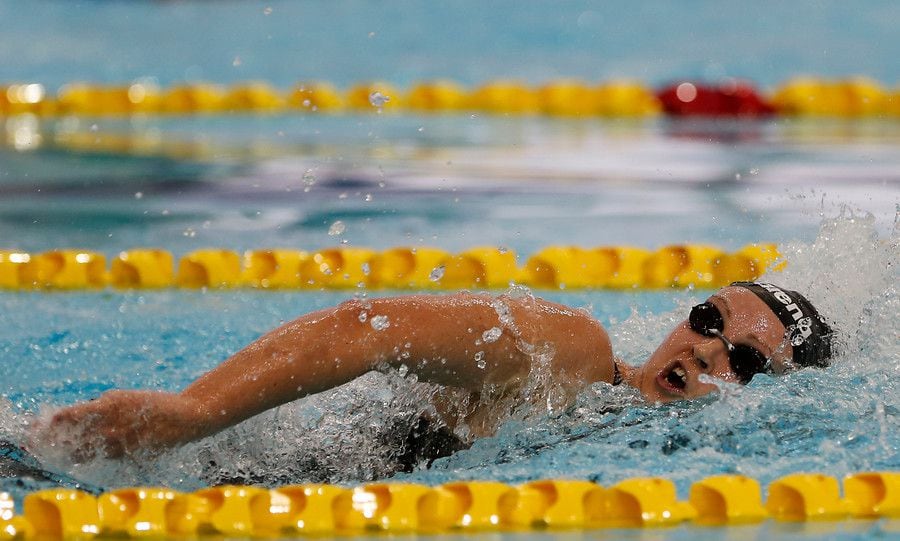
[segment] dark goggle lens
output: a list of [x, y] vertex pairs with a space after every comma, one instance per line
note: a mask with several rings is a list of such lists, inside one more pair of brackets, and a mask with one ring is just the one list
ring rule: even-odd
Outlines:
[[[768, 361], [763, 354], [751, 346], [736, 344], [729, 352], [729, 361], [733, 372], [737, 377], [740, 383], [745, 384], [749, 383], [755, 374], [767, 371]], [[689, 323], [692, 330], [704, 336], [716, 336], [713, 331], [724, 332], [724, 320], [720, 311], [715, 305], [707, 301], [693, 307], [689, 316]]]
[[715, 305], [709, 302], [705, 302], [693, 307], [689, 315], [689, 323], [692, 330], [704, 336], [713, 336], [712, 329], [721, 332], [724, 330], [724, 321], [720, 311]]
[[745, 345], [734, 345], [734, 349], [729, 352], [729, 358], [732, 370], [741, 384], [748, 384], [752, 379], [755, 374], [760, 373], [767, 372], [768, 361], [764, 355], [755, 348]]

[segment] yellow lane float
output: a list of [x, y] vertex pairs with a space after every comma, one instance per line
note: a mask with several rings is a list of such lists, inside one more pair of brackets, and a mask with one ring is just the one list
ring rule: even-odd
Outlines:
[[607, 117], [641, 117], [657, 115], [663, 111], [662, 105], [652, 90], [640, 84], [626, 81], [619, 81], [600, 85], [594, 92], [594, 99], [597, 105], [597, 114]]
[[[245, 81], [222, 87], [206, 83], [181, 83], [162, 89], [151, 81], [144, 80], [123, 84], [68, 83], [53, 94], [38, 82], [18, 81], [0, 85], [0, 116], [28, 114], [42, 116], [72, 115], [87, 116], [115, 116], [163, 114], [253, 113], [335, 111], [349, 110], [354, 112], [401, 111], [455, 114], [462, 110], [507, 115], [540, 115], [587, 118], [606, 117], [643, 117], [660, 114], [664, 109], [654, 89], [633, 81], [606, 81], [598, 84], [563, 78], [533, 85], [511, 80], [489, 80], [470, 91], [450, 80], [421, 81], [404, 90], [384, 81], [361, 82], [341, 91], [326, 81], [303, 81], [286, 90], [277, 89], [264, 81]], [[897, 89], [889, 90], [876, 81], [862, 77], [835, 79], [803, 77], [789, 80], [778, 87], [765, 101], [777, 114], [857, 118], [897, 117], [900, 113]]]
[[159, 487], [114, 489], [97, 498], [73, 489], [51, 489], [25, 495], [22, 515], [16, 515], [14, 502], [8, 494], [0, 493], [0, 539], [91, 539], [96, 537], [149, 538], [180, 536], [272, 537], [302, 535], [324, 535], [495, 532], [503, 531], [659, 527], [691, 522], [703, 526], [728, 526], [773, 520], [783, 522], [841, 520], [850, 516], [870, 520], [900, 516], [900, 472], [861, 472], [846, 476], [842, 500], [836, 478], [816, 473], [793, 473], [774, 481], [768, 487], [768, 498], [763, 504], [760, 483], [741, 475], [714, 475], [691, 484], [689, 501], [680, 501], [673, 482], [662, 478], [630, 478], [607, 488], [588, 481], [564, 479], [533, 480], [516, 486], [494, 481], [456, 481], [437, 486], [403, 483], [373, 483], [354, 488], [314, 484], [285, 486], [269, 490], [251, 486], [219, 486], [186, 493]]
[[433, 81], [418, 83], [412, 86], [406, 96], [406, 107], [412, 111], [433, 113], [458, 111], [465, 108], [467, 97], [466, 90], [461, 86], [451, 81]]
[[403, 102], [403, 98], [399, 90], [392, 85], [388, 83], [380, 81], [363, 83], [352, 86], [347, 92], [346, 97], [347, 104], [349, 108], [359, 111], [373, 112], [388, 111], [395, 111], [400, 109]]
[[107, 285], [107, 279], [105, 265], [105, 256], [96, 252], [81, 250], [63, 249], [65, 250], [54, 250], [31, 256], [20, 271], [20, 281], [22, 286], [55, 289], [74, 289], [99, 288]]
[[364, 248], [336, 248], [321, 250], [313, 253], [301, 265], [302, 286], [312, 288], [319, 288], [340, 289], [357, 288], [366, 284], [370, 273], [370, 262], [374, 256], [375, 252]]
[[465, 251], [449, 258], [443, 263], [444, 271], [442, 276], [437, 280], [443, 289], [480, 288], [506, 288], [514, 281], [518, 273], [515, 254], [507, 249], [491, 247], [477, 247]]
[[863, 518], [880, 517], [900, 517], [900, 472], [864, 472], [850, 475], [844, 481], [844, 488], [848, 511], [854, 516]]
[[537, 289], [566, 289], [597, 288], [620, 289], [686, 287], [717, 288], [735, 281], [754, 280], [768, 270], [779, 271], [784, 265], [774, 244], [751, 244], [729, 254], [709, 245], [669, 245], [653, 252], [630, 246], [608, 247], [548, 246], [538, 251], [519, 266], [515, 251], [498, 247], [475, 247], [455, 254], [433, 247], [399, 247], [378, 251], [365, 248], [338, 247], [309, 252], [290, 248], [248, 250], [242, 257], [233, 251], [213, 248], [197, 250], [182, 256], [176, 264], [172, 253], [158, 248], [140, 248], [122, 251], [114, 257], [107, 273], [104, 254], [81, 250], [53, 250], [33, 255], [19, 250], [0, 250], [0, 288], [79, 289], [110, 286], [121, 289], [186, 288], [340, 289], [362, 288], [423, 290], [504, 289], [516, 283]]
[[414, 248], [398, 247], [383, 251], [374, 255], [369, 264], [369, 285], [377, 288], [406, 289], [435, 289], [441, 287], [441, 280], [445, 272], [446, 266], [451, 257], [450, 253], [440, 249], [425, 247]]
[[265, 250], [252, 250], [245, 252], [244, 257], [243, 283], [257, 288], [297, 288], [302, 286], [301, 269], [306, 262], [310, 259], [310, 255], [305, 251], [286, 249], [269, 249]]
[[185, 85], [178, 85], [171, 88], [164, 93], [160, 100], [160, 109], [161, 113], [178, 115], [205, 114], [223, 111], [225, 100], [225, 90], [218, 86], [210, 84], [196, 83]]
[[202, 249], [190, 253], [181, 258], [176, 277], [176, 282], [179, 287], [190, 288], [226, 288], [241, 285], [241, 275], [240, 256], [236, 253], [228, 250], [214, 249]]
[[467, 109], [494, 114], [509, 114], [524, 115], [536, 114], [540, 112], [541, 106], [537, 92], [527, 85], [514, 81], [495, 81], [483, 85], [474, 90], [467, 98]]
[[174, 270], [172, 253], [159, 249], [134, 249], [121, 252], [112, 261], [110, 271], [110, 285], [119, 288], [133, 289], [144, 288], [158, 288], [171, 287], [174, 283]]
[[222, 104], [223, 109], [230, 112], [258, 112], [271, 113], [281, 111], [286, 106], [286, 99], [280, 92], [267, 83], [259, 81], [254, 81], [233, 86], [225, 95]]
[[388, 531], [393, 533], [421, 531], [428, 528], [428, 523], [420, 519], [419, 506], [423, 497], [433, 490], [425, 485], [402, 483], [374, 483], [345, 492], [337, 496], [334, 502], [335, 525], [338, 530], [347, 531]]
[[329, 83], [325, 82], [305, 82], [297, 85], [290, 91], [287, 100], [289, 106], [294, 109], [306, 111], [324, 111], [331, 112], [341, 110], [344, 106], [344, 99], [336, 88]]
[[740, 475], [720, 475], [706, 478], [693, 484], [690, 491], [690, 503], [697, 511], [696, 522], [711, 525], [753, 523], [760, 522], [768, 518], [768, 514], [762, 503], [762, 497], [760, 485], [756, 480]]
[[821, 474], [796, 473], [786, 476], [775, 481], [769, 488], [769, 495], [766, 505], [768, 512], [774, 517], [784, 521], [798, 522], [809, 520], [835, 520], [843, 518], [847, 513], [847, 505], [841, 500], [838, 482], [834, 477]]
[[502, 524], [516, 529], [548, 528], [572, 528], [600, 522], [599, 514], [596, 510], [602, 509], [602, 501], [605, 491], [602, 487], [588, 481], [564, 479], [560, 480], [541, 480], [529, 482], [518, 486], [515, 491], [506, 493], [501, 497], [499, 510]]
[[659, 478], [649, 478], [645, 479], [628, 479], [616, 484], [605, 493], [603, 519], [606, 524], [613, 527], [633, 527], [674, 525], [694, 518], [698, 512], [686, 502], [678, 501], [674, 484], [670, 480]]
[[713, 268], [716, 262], [721, 259], [723, 254], [718, 248], [702, 245], [674, 245], [661, 248], [652, 254], [644, 263], [644, 275], [643, 286], [650, 288], [677, 287], [711, 287], [714, 281]]
[[98, 510], [102, 536], [110, 536], [136, 538], [147, 537], [160, 537], [169, 532], [168, 515], [169, 506], [176, 498], [184, 496], [173, 490], [164, 488], [123, 488], [104, 493], [98, 499]]

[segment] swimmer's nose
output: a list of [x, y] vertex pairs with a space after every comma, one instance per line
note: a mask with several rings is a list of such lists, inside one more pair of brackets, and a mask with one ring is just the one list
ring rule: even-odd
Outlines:
[[728, 350], [724, 342], [715, 337], [709, 337], [701, 340], [693, 346], [693, 352], [694, 358], [702, 372], [711, 375], [722, 372], [726, 372], [730, 370], [730, 366], [728, 362]]

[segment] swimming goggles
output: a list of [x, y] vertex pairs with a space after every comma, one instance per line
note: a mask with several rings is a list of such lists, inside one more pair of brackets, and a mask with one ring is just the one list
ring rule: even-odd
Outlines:
[[723, 335], [724, 327], [724, 320], [720, 311], [715, 305], [709, 302], [705, 302], [692, 307], [689, 317], [689, 324], [693, 331], [704, 336], [715, 337], [722, 341], [728, 352], [728, 356], [732, 371], [737, 377], [740, 384], [748, 384], [756, 373], [772, 373], [771, 362], [764, 354], [752, 346], [741, 344], [733, 344]]

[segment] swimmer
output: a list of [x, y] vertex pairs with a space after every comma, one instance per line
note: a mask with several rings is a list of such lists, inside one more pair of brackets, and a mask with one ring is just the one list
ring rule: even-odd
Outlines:
[[[782, 374], [798, 367], [827, 366], [831, 351], [832, 330], [803, 295], [767, 283], [737, 282], [717, 292], [689, 312], [642, 366], [633, 367], [616, 358], [605, 329], [586, 312], [525, 295], [492, 296], [484, 294], [419, 295], [348, 301], [330, 309], [307, 314], [266, 334], [177, 393], [142, 390], [113, 390], [94, 400], [62, 409], [32, 432], [34, 444], [61, 446], [78, 461], [98, 456], [114, 458], [146, 452], [156, 452], [209, 436], [276, 406], [339, 386], [379, 367], [404, 367], [422, 381], [476, 397], [463, 419], [474, 437], [491, 435], [501, 420], [493, 419], [482, 393], [523, 400], [530, 370], [536, 362], [547, 362], [552, 386], [571, 397], [595, 381], [633, 386], [651, 403], [700, 398], [718, 388], [707, 377], [745, 385], [758, 373]], [[448, 454], [467, 445], [446, 441], [429, 459]], [[431, 422], [451, 431], [459, 418], [449, 414]], [[414, 431], [412, 440], [427, 446], [435, 442]]]

